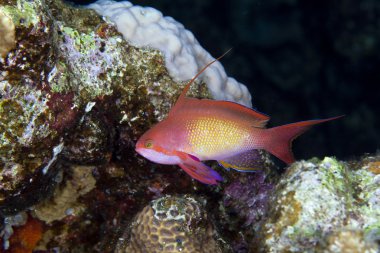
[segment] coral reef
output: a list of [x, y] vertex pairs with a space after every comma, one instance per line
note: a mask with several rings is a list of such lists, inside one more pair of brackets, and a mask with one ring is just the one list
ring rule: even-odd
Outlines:
[[[373, 244], [378, 239], [380, 228], [378, 221], [380, 220], [380, 207], [378, 199], [379, 190], [378, 175], [372, 172], [377, 163], [371, 160], [378, 161], [379, 157], [368, 157], [356, 163], [347, 164], [331, 158], [326, 158], [322, 161], [314, 160], [298, 162], [289, 167], [277, 186], [275, 192], [271, 198], [272, 205], [268, 214], [268, 218], [263, 225], [261, 234], [264, 239], [262, 243], [263, 251], [289, 252], [315, 252], [315, 247], [320, 244], [328, 248], [339, 243], [340, 237], [347, 232], [338, 233], [338, 231], [350, 230], [347, 235], [352, 235], [352, 242], [347, 241], [343, 248], [356, 241], [364, 240], [359, 236], [363, 231], [363, 239]], [[331, 235], [336, 232], [336, 235]]]
[[130, 233], [130, 238], [126, 238], [128, 241], [120, 243], [116, 252], [133, 252], [137, 253], [148, 252], [186, 252], [213, 253], [224, 252], [219, 244], [217, 238], [217, 234], [209, 220], [206, 213], [204, 204], [190, 196], [180, 196], [176, 197], [170, 196], [166, 196], [153, 201], [147, 206], [135, 217]]
[[[119, 2], [104, 0], [89, 5], [89, 8], [96, 10], [99, 14], [107, 17], [116, 24], [118, 31], [122, 33], [125, 39], [133, 45], [140, 47], [148, 47], [160, 50], [165, 55], [165, 64], [171, 76], [178, 81], [185, 81], [191, 79], [203, 67], [214, 59], [206, 50], [202, 48], [191, 32], [187, 30], [179, 23], [170, 17], [163, 17], [162, 13], [155, 9], [149, 7], [133, 6], [129, 1]], [[221, 64], [217, 61], [203, 73], [203, 79], [207, 84], [210, 91], [214, 98], [234, 101], [251, 107], [251, 97], [246, 87], [238, 82], [234, 79], [227, 76]]]
[[[177, 42], [181, 45], [160, 45], [168, 47], [155, 49], [131, 40], [119, 27], [98, 15], [91, 9], [77, 8], [58, 0], [0, 0], [0, 39], [10, 40], [8, 46], [1, 48], [0, 71], [0, 235], [1, 251], [18, 252], [44, 251], [77, 252], [131, 252], [153, 246], [156, 251], [209, 252], [247, 252], [251, 251], [300, 252], [335, 252], [355, 244], [357, 251], [372, 251], [378, 246], [380, 213], [379, 190], [379, 156], [366, 157], [359, 161], [341, 162], [333, 158], [295, 162], [277, 181], [279, 171], [266, 161], [264, 171], [251, 174], [228, 172], [211, 163], [212, 167], [221, 171], [225, 181], [216, 187], [209, 187], [193, 181], [177, 168], [153, 164], [138, 156], [134, 150], [136, 139], [156, 122], [164, 118], [182, 90], [184, 83], [178, 81], [170, 65], [187, 58], [176, 67], [189, 64], [189, 73], [183, 76], [180, 68], [177, 72], [185, 79], [211, 58], [199, 45], [189, 32], [172, 19], [164, 17], [157, 11], [124, 3], [104, 2], [104, 12], [113, 6], [126, 10], [124, 18], [135, 18], [140, 23], [127, 24], [129, 28], [135, 26], [143, 38], [147, 31], [162, 32], [155, 37]], [[224, 85], [211, 87], [211, 94], [222, 91], [221, 97], [249, 104], [250, 96], [240, 84], [224, 87], [229, 81], [219, 62], [203, 81], [211, 84], [221, 79]], [[193, 86], [191, 96], [211, 98], [210, 93], [205, 85]], [[191, 56], [185, 56], [170, 50], [180, 46]], [[178, 32], [176, 40], [167, 30], [170, 25]], [[162, 29], [152, 29], [154, 22], [164, 25]], [[168, 66], [168, 54], [174, 57]], [[116, 13], [110, 12], [108, 16], [115, 18]]]
[[[73, 8], [58, 1], [35, 1], [31, 2], [19, 0], [14, 2], [5, 2], [1, 7], [1, 14], [12, 19], [17, 32], [15, 39], [17, 43], [1, 64], [0, 89], [1, 94], [0, 109], [0, 150], [2, 157], [0, 164], [0, 209], [4, 216], [14, 214], [34, 204], [47, 196], [55, 184], [55, 180], [64, 160], [79, 164], [102, 163], [109, 161], [117, 133], [128, 141], [124, 142], [128, 148], [133, 148], [133, 140], [151, 124], [164, 117], [180, 91], [181, 85], [173, 81], [165, 69], [161, 52], [150, 49], [141, 49], [130, 46], [117, 31], [114, 26], [103, 21], [91, 10]], [[61, 158], [57, 163], [53, 148], [63, 144]], [[206, 89], [198, 89], [197, 94], [208, 96]], [[52, 168], [45, 171], [47, 165]], [[16, 194], [23, 188], [22, 194]]]
[[[14, 224], [6, 221], [26, 211], [47, 226], [37, 249], [48, 250], [56, 246], [71, 252], [73, 245], [79, 244], [84, 248], [102, 252], [111, 252], [116, 244], [117, 235], [115, 227], [128, 222], [138, 210], [153, 198], [169, 192], [184, 192], [191, 193], [204, 187], [184, 177], [178, 181], [179, 169], [151, 166], [147, 161], [138, 158], [134, 150], [134, 141], [151, 125], [164, 118], [180, 93], [184, 83], [175, 82], [166, 69], [162, 52], [149, 48], [138, 48], [130, 45], [111, 23], [103, 21], [93, 10], [76, 8], [59, 0], [17, 1], [0, 1], [1, 16], [2, 22], [12, 22], [15, 32], [14, 45], [1, 60], [0, 69], [0, 151], [2, 158], [0, 162], [0, 215], [7, 224], [2, 227], [1, 239], [4, 244], [12, 237]], [[207, 87], [203, 85], [191, 89], [192, 96], [210, 97]], [[106, 236], [100, 236], [98, 231], [101, 226]]]

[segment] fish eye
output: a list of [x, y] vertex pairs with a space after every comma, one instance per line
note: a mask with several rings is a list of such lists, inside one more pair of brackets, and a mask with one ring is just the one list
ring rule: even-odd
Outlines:
[[151, 139], [147, 140], [146, 139], [145, 146], [147, 148], [152, 148], [153, 146], [153, 140], [149, 140]]

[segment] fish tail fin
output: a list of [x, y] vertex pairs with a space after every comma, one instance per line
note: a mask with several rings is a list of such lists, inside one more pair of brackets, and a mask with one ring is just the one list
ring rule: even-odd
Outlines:
[[339, 116], [326, 119], [314, 120], [305, 121], [293, 123], [281, 126], [268, 129], [265, 130], [266, 140], [264, 143], [264, 149], [275, 156], [283, 161], [288, 164], [293, 163], [295, 160], [291, 149], [292, 141], [296, 138], [302, 134], [314, 125], [333, 120], [337, 119], [344, 116]]

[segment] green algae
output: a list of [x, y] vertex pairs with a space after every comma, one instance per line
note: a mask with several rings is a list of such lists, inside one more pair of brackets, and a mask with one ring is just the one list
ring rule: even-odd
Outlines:
[[330, 190], [334, 190], [338, 192], [337, 193], [341, 194], [345, 192], [346, 192], [347, 188], [346, 188], [349, 183], [350, 185], [350, 181], [349, 176], [346, 170], [346, 166], [342, 163], [333, 158], [327, 157], [321, 162], [321, 163], [318, 168], [319, 170], [323, 171], [324, 176], [322, 180], [322, 184]]
[[74, 29], [71, 27], [62, 26], [64, 27], [61, 27], [61, 31], [63, 32], [63, 36], [68, 36], [73, 39], [73, 45], [78, 52], [85, 54], [89, 51], [87, 50], [93, 50], [97, 49], [94, 38], [94, 32], [90, 32], [89, 34], [84, 33], [80, 33], [79, 31]]
[[[374, 163], [370, 162], [364, 162], [359, 170], [353, 172], [356, 182], [357, 197], [360, 201], [360, 205], [357, 206], [356, 212], [362, 217], [363, 221], [363, 225], [365, 236], [376, 237], [380, 236], [380, 182], [379, 184], [380, 175], [375, 173], [371, 165]], [[352, 221], [353, 224], [356, 221]]]
[[36, 9], [41, 7], [41, 1], [27, 1], [17, 0], [17, 2], [13, 5], [7, 5], [1, 6], [0, 4], [0, 10], [4, 12], [7, 16], [11, 17], [15, 26], [21, 26], [25, 27], [34, 26], [40, 21], [39, 17], [40, 17]]

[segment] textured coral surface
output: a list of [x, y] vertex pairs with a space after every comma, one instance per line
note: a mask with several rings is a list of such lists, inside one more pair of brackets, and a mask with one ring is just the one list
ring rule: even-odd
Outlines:
[[204, 207], [200, 202], [189, 196], [175, 197], [168, 196], [155, 200], [141, 211], [137, 215], [133, 220], [130, 235], [129, 241], [120, 245], [117, 252], [133, 252], [137, 253], [148, 252], [156, 253], [161, 252], [184, 252], [189, 253], [193, 252], [206, 253], [215, 253], [222, 252], [217, 240], [217, 235], [205, 212]]

